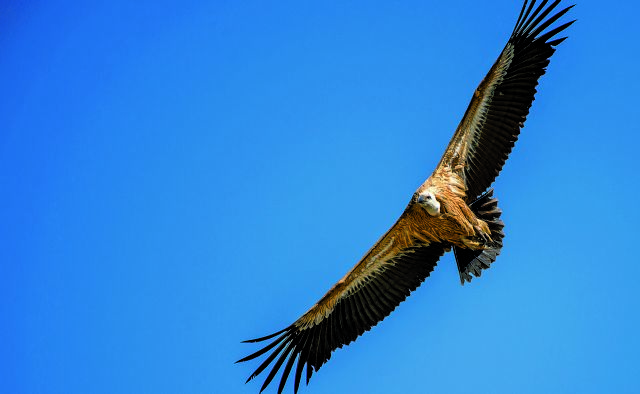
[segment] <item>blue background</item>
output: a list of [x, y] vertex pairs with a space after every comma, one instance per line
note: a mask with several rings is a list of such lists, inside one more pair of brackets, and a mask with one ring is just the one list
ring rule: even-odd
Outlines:
[[[517, 1], [381, 2], [358, 1], [318, 3], [215, 0], [211, 2], [127, 1], [85, 2], [4, 2], [0, 9], [0, 340], [0, 391], [8, 393], [256, 393], [262, 381], [242, 384], [259, 363], [232, 364], [258, 347], [239, 342], [279, 330], [305, 312], [394, 223], [414, 191], [434, 169], [474, 90], [507, 40], [521, 7]], [[638, 68], [639, 6], [632, 2], [610, 3], [584, 0], [569, 15], [578, 20], [552, 60], [517, 146], [495, 185], [506, 226], [505, 247], [497, 262], [480, 278], [461, 288], [452, 255], [446, 255], [428, 280], [385, 321], [331, 358], [302, 393], [447, 393], [638, 392], [640, 371], [638, 221]]]

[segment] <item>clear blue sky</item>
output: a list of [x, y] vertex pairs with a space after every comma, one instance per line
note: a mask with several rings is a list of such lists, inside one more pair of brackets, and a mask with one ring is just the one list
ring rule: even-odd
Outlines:
[[[114, 0], [103, 2], [4, 2], [0, 9], [0, 340], [0, 391], [11, 393], [257, 393], [260, 383], [242, 384], [259, 363], [232, 364], [258, 347], [239, 342], [279, 330], [305, 312], [391, 226], [417, 188], [432, 171], [463, 113], [473, 91], [506, 42], [521, 6], [519, 1], [385, 2], [356, 1], [320, 3], [244, 1], [183, 2]], [[567, 393], [638, 392], [640, 376], [638, 210], [638, 91], [638, 6], [634, 2], [614, 3], [579, 1], [570, 16], [578, 19], [553, 59], [516, 148], [495, 185], [506, 225], [505, 248], [492, 268], [469, 285], [460, 286], [452, 255], [445, 256], [429, 279], [387, 319], [346, 349], [338, 350], [302, 393]]]

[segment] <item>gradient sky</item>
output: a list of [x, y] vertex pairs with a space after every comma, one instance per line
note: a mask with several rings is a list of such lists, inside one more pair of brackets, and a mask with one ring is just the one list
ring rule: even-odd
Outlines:
[[[242, 384], [260, 362], [236, 365], [234, 361], [259, 348], [239, 341], [272, 333], [293, 322], [342, 276], [396, 220], [414, 191], [432, 172], [477, 85], [504, 46], [521, 8], [518, 1], [399, 2], [127, 1], [4, 1], [0, 8], [0, 345], [0, 391], [8, 393], [257, 393], [262, 381]], [[628, 393], [640, 391], [639, 253], [638, 164], [639, 23], [636, 2], [608, 3], [580, 0], [569, 16], [578, 20], [552, 60], [518, 144], [495, 185], [506, 226], [505, 248], [493, 267], [469, 285], [460, 286], [452, 254], [445, 256], [429, 279], [387, 319], [346, 349], [338, 350], [301, 393]]]

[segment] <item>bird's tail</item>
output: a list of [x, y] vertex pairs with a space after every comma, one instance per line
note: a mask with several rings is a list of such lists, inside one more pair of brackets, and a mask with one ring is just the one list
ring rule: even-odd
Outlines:
[[498, 200], [493, 197], [493, 189], [490, 189], [476, 200], [470, 204], [470, 208], [478, 218], [486, 222], [491, 232], [492, 243], [490, 243], [486, 249], [478, 250], [467, 249], [454, 246], [453, 249], [460, 276], [461, 285], [466, 281], [470, 282], [472, 278], [471, 274], [476, 277], [480, 276], [483, 269], [487, 269], [499, 254], [503, 245], [504, 231], [503, 233], [504, 224], [500, 219], [502, 211], [498, 207]]

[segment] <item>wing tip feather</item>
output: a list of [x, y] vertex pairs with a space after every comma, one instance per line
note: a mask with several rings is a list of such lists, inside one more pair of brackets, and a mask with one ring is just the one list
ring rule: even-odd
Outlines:
[[252, 343], [261, 342], [272, 338], [290, 329], [292, 327], [290, 326], [288, 327], [283, 329], [272, 334], [263, 337], [241, 341], [241, 343]]

